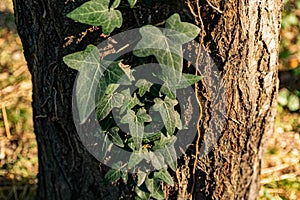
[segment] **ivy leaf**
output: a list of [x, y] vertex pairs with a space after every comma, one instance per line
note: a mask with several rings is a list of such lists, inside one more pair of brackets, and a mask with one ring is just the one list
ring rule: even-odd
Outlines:
[[188, 42], [192, 40], [197, 37], [197, 36], [200, 32], [200, 28], [190, 23], [185, 22], [181, 22], [181, 20], [179, 14], [175, 13], [166, 20], [165, 28], [170, 29], [175, 31], [176, 32], [171, 31], [167, 32], [166, 35], [173, 40], [183, 44]]
[[203, 77], [196, 75], [183, 73], [183, 75], [182, 73], [183, 77], [180, 81], [176, 86], [176, 89], [186, 88], [196, 83], [202, 79]]
[[176, 98], [176, 89], [175, 85], [170, 84], [166, 82], [162, 85], [162, 86], [160, 90], [160, 93], [164, 94], [169, 98], [173, 100], [177, 99]]
[[[161, 93], [166, 94], [169, 98], [174, 99], [176, 98], [176, 90], [189, 87], [189, 86], [194, 84], [202, 79], [202, 77], [201, 76], [197, 76], [192, 74], [188, 74], [175, 71], [174, 73], [171, 73], [169, 68], [164, 68], [162, 72], [163, 73], [158, 76], [162, 81], [163, 79], [164, 83], [161, 88], [160, 91]], [[175, 77], [171, 77], [169, 76], [173, 74], [175, 74]], [[179, 80], [178, 77], [181, 77]]]
[[148, 192], [144, 191], [141, 189], [139, 188], [141, 187], [135, 187], [135, 192], [141, 200], [145, 200], [150, 199], [150, 194]]
[[178, 71], [182, 71], [182, 49], [181, 44], [175, 41], [170, 40], [160, 29], [151, 25], [147, 25], [140, 28], [140, 33], [142, 37], [135, 47], [133, 54], [139, 57], [146, 57], [152, 55], [154, 55], [159, 63], [167, 67], [169, 67]]
[[107, 132], [109, 133], [107, 133], [110, 138], [110, 139], [112, 142], [114, 144], [120, 147], [124, 147], [124, 145], [123, 141], [118, 132], [119, 130], [119, 128], [118, 127], [114, 127], [112, 128]]
[[159, 172], [154, 172], [154, 177], [157, 178], [158, 178], [162, 180], [172, 186], [174, 186], [174, 184], [173, 180], [171, 176], [167, 170], [168, 169], [164, 168], [158, 171]]
[[144, 182], [146, 178], [147, 174], [147, 173], [140, 171], [139, 171], [137, 175], [137, 186], [141, 186]]
[[[116, 62], [109, 61], [105, 60], [101, 60], [101, 67], [105, 69], [104, 76], [105, 82], [101, 81], [98, 86], [98, 91], [97, 95], [100, 96], [100, 97], [97, 103], [97, 117], [99, 121], [100, 121], [106, 117], [114, 107], [120, 108], [123, 104], [125, 97], [123, 94], [118, 93], [114, 93], [117, 88], [118, 88], [120, 84], [124, 85], [128, 85], [132, 82], [128, 76], [125, 72], [119, 65], [120, 61]], [[104, 95], [102, 91], [106, 91]]]
[[128, 123], [131, 136], [132, 136], [135, 148], [138, 150], [141, 148], [143, 136], [144, 134], [144, 122], [149, 122], [151, 121], [151, 117], [147, 114], [145, 109], [144, 108], [140, 108], [136, 114], [135, 113], [133, 110], [128, 110], [125, 116], [121, 119], [121, 123]]
[[106, 184], [109, 183], [114, 182], [121, 178], [122, 178], [124, 172], [125, 173], [127, 172], [125, 171], [124, 170], [125, 165], [124, 165], [120, 162], [116, 162], [118, 163], [113, 164], [112, 168], [105, 174], [104, 181]]
[[120, 0], [115, 0], [113, 4], [112, 4], [110, 8], [109, 7], [110, 0], [92, 0], [82, 4], [82, 5], [66, 15], [68, 17], [76, 21], [94, 26], [101, 26], [104, 34], [109, 34], [116, 28], [120, 28], [122, 24], [122, 15], [120, 11], [114, 9], [119, 6]]
[[145, 157], [145, 153], [141, 152], [135, 152], [131, 153], [128, 163], [128, 168], [130, 169], [132, 168], [141, 162]]
[[156, 178], [156, 180], [153, 178], [149, 178], [149, 175], [148, 175], [145, 180], [145, 184], [150, 193], [151, 194], [155, 193], [159, 188], [160, 187], [160, 183]]
[[164, 158], [166, 162], [175, 173], [177, 166], [177, 158], [176, 151], [174, 145], [176, 138], [175, 136], [165, 137], [162, 133], [161, 139], [160, 141], [155, 143], [155, 152], [157, 151], [161, 153], [161, 154]]
[[63, 60], [68, 67], [79, 71], [80, 69], [85, 68], [89, 68], [90, 66], [97, 67], [101, 64], [100, 63], [99, 51], [97, 47], [93, 45], [88, 45], [85, 50], [67, 55], [63, 57]]
[[175, 111], [174, 106], [178, 104], [177, 100], [173, 100], [166, 96], [164, 100], [157, 98], [154, 99], [155, 104], [153, 106], [153, 110], [159, 112], [162, 118], [166, 129], [169, 134], [172, 135], [175, 131], [176, 125], [178, 126], [180, 119], [178, 114], [175, 113], [178, 111]]
[[79, 75], [77, 79], [76, 94], [76, 98], [79, 114], [80, 123], [84, 123], [88, 117], [95, 107], [95, 92], [97, 87], [99, 83], [100, 77], [104, 74], [104, 69], [101, 67], [100, 62], [99, 52], [97, 47], [92, 45], [88, 45], [86, 49], [83, 51], [78, 52], [68, 55], [63, 58], [64, 62], [71, 68], [74, 69], [79, 70]]
[[168, 68], [173, 69], [168, 71], [171, 78], [175, 78], [180, 80], [181, 77], [176, 77], [176, 72], [182, 72], [183, 63], [182, 52], [182, 45], [187, 42], [192, 40], [199, 34], [200, 30], [198, 27], [192, 24], [184, 22], [181, 22], [180, 18], [178, 14], [174, 14], [166, 20], [166, 29], [160, 30], [160, 29], [150, 25], [140, 28], [140, 32], [142, 39], [138, 43], [133, 51], [134, 55], [141, 57], [146, 57], [152, 55], [154, 55], [159, 63], [164, 68]]
[[129, 88], [127, 89], [122, 91], [121, 94], [124, 95], [124, 99], [123, 104], [120, 110], [120, 114], [122, 114], [126, 111], [130, 110], [131, 109], [135, 106], [138, 105], [143, 106], [143, 105], [139, 100], [136, 95], [136, 94], [135, 92], [133, 98], [130, 93], [130, 89]]
[[101, 149], [99, 155], [102, 158], [100, 159], [104, 159], [106, 156], [109, 151], [110, 153], [111, 148], [113, 145], [111, 141], [109, 140], [108, 135], [103, 132], [99, 130], [94, 130], [97, 131], [94, 135], [96, 137], [100, 140], [101, 145]]
[[[107, 88], [106, 89], [105, 94], [97, 103], [96, 107], [97, 107], [96, 111], [97, 115], [97, 119], [100, 121], [104, 119], [110, 112], [112, 109], [113, 105], [117, 107], [122, 105], [122, 104], [118, 102], [122, 102], [122, 97], [118, 96], [120, 95], [115, 95], [113, 94], [114, 92], [119, 86], [118, 84], [109, 84]], [[114, 98], [113, 102], [112, 103], [113, 96]]]
[[140, 79], [136, 82], [135, 87], [136, 85], [139, 89], [138, 94], [140, 95], [138, 96], [143, 96], [146, 92], [150, 92], [150, 89], [152, 85], [152, 83], [144, 79]]
[[112, 96], [111, 102], [111, 106], [114, 108], [120, 108], [123, 104], [123, 100], [125, 99], [124, 95], [123, 95], [119, 93], [114, 93]]
[[149, 152], [149, 156], [152, 164], [155, 169], [158, 170], [162, 169], [165, 166], [164, 159], [163, 155], [158, 151], [154, 152]]
[[137, 1], [138, 0], [128, 0], [128, 2], [130, 6], [130, 8], [133, 8]]
[[131, 83], [131, 78], [129, 74], [119, 65], [121, 65], [121, 61], [117, 61], [101, 60], [101, 65], [105, 66], [105, 70], [106, 69], [104, 77], [107, 84], [112, 83], [124, 85], [130, 85]]
[[150, 178], [148, 177], [150, 176], [147, 176], [145, 182], [145, 184], [150, 193], [151, 197], [152, 197], [159, 200], [163, 200], [164, 198], [164, 194], [161, 187], [161, 183], [158, 179]]
[[158, 190], [151, 194], [151, 198], [152, 197], [158, 200], [164, 200], [165, 198], [164, 197], [164, 193], [162, 189], [158, 189]]

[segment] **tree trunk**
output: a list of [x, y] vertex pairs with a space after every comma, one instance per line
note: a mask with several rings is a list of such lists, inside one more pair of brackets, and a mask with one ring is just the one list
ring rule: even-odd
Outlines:
[[[198, 67], [201, 74], [208, 78], [199, 83], [196, 89], [202, 108], [199, 145], [191, 146], [184, 157], [180, 159], [178, 169], [174, 178], [176, 183], [174, 187], [165, 187], [165, 192], [169, 199], [242, 199], [256, 199], [260, 188], [259, 181], [262, 155], [265, 138], [272, 130], [276, 107], [276, 99], [278, 86], [277, 73], [281, 0], [222, 1], [208, 0], [199, 2], [195, 0], [179, 1], [169, 3], [153, 1], [153, 5], [148, 7], [139, 2], [135, 14], [130, 10], [122, 10], [124, 20], [122, 28], [119, 32], [147, 24], [150, 13], [154, 24], [159, 23], [175, 12], [179, 13], [184, 21], [192, 22], [201, 28], [201, 36], [198, 41], [213, 59]], [[101, 29], [88, 27], [67, 18], [66, 14], [87, 0], [66, 1], [48, 0], [14, 0], [14, 6], [17, 28], [23, 44], [25, 57], [32, 76], [33, 88], [33, 102], [34, 128], [38, 145], [39, 166], [37, 199], [133, 199], [132, 187], [119, 182], [114, 185], [103, 186], [103, 178], [108, 168], [96, 160], [83, 146], [76, 132], [72, 116], [72, 91], [76, 73], [65, 65], [62, 60], [62, 56], [84, 49], [88, 43], [96, 44], [104, 38], [99, 37]], [[195, 147], [199, 149], [201, 157], [195, 158]], [[199, 51], [197, 59], [203, 59], [204, 55]], [[195, 174], [193, 174], [193, 164], [197, 163]], [[214, 146], [200, 145], [210, 143]], [[138, 25], [136, 18], [140, 20]]]

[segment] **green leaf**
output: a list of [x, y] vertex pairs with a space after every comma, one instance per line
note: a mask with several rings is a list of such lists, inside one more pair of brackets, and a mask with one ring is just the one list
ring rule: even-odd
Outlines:
[[137, 81], [135, 85], [139, 88], [138, 94], [140, 95], [138, 96], [143, 96], [146, 92], [150, 92], [150, 89], [152, 85], [152, 83], [144, 79], [141, 79]]
[[138, 43], [133, 51], [134, 55], [141, 57], [146, 57], [152, 55], [154, 55], [159, 63], [164, 68], [170, 68], [168, 71], [170, 78], [180, 80], [181, 77], [176, 77], [179, 71], [181, 76], [183, 62], [182, 53], [182, 44], [192, 40], [199, 34], [200, 30], [198, 27], [192, 24], [180, 21], [180, 18], [178, 14], [175, 14], [166, 20], [166, 28], [162, 32], [160, 29], [150, 25], [140, 28], [140, 32], [142, 39]]
[[198, 36], [200, 32], [200, 29], [196, 26], [190, 23], [185, 22], [181, 22], [181, 20], [179, 14], [175, 13], [166, 20], [166, 23], [165, 28], [174, 30], [176, 32], [170, 31], [169, 33], [168, 31], [166, 35], [173, 40], [183, 44], [188, 42], [192, 40]]
[[95, 92], [100, 80], [100, 77], [103, 75], [104, 69], [101, 67], [100, 62], [99, 52], [97, 47], [92, 45], [88, 45], [86, 49], [83, 51], [78, 52], [68, 55], [63, 58], [64, 62], [71, 68], [79, 70], [79, 75], [77, 79], [76, 92], [76, 97], [79, 115], [80, 123], [84, 123], [88, 117], [95, 107]]
[[135, 56], [142, 57], [146, 57], [151, 55], [155, 56], [159, 63], [167, 67], [169, 67], [178, 71], [182, 71], [182, 44], [178, 43], [177, 41], [173, 41], [168, 38], [158, 27], [147, 25], [140, 28], [140, 34], [142, 35], [142, 39], [137, 43], [133, 52]]
[[183, 76], [179, 83], [176, 87], [176, 89], [186, 88], [194, 84], [202, 79], [202, 77], [197, 75], [183, 73]]
[[141, 200], [146, 200], [150, 199], [150, 194], [147, 192], [140, 189], [140, 187], [135, 187], [135, 192]]
[[[166, 94], [169, 98], [174, 99], [176, 99], [176, 90], [189, 87], [189, 86], [194, 84], [202, 79], [202, 77], [191, 74], [182, 73], [177, 71], [171, 72], [170, 69], [166, 68], [163, 68], [162, 74], [158, 75], [159, 78], [164, 81], [164, 83], [161, 88], [160, 91], [161, 93]], [[175, 77], [171, 77], [172, 74], [176, 76]], [[181, 77], [179, 80], [178, 77]]]
[[151, 197], [155, 198], [161, 200], [159, 199], [163, 200], [164, 198], [164, 194], [161, 187], [161, 181], [157, 180], [159, 179], [149, 178], [149, 176], [147, 176], [145, 180], [145, 184], [150, 193]]
[[125, 99], [124, 98], [123, 104], [120, 110], [120, 114], [122, 114], [126, 111], [130, 110], [131, 109], [135, 106], [138, 105], [143, 106], [143, 105], [139, 100], [136, 95], [136, 94], [135, 92], [133, 98], [130, 93], [130, 89], [129, 88], [127, 89], [122, 91], [121, 94], [123, 94]]
[[170, 84], [169, 85], [166, 81], [162, 86], [160, 90], [160, 93], [164, 94], [169, 98], [173, 100], [177, 99], [176, 98], [176, 89], [175, 85]]
[[133, 8], [137, 1], [138, 0], [128, 0], [128, 2], [131, 8]]
[[154, 178], [158, 178], [162, 180], [172, 186], [174, 186], [174, 184], [173, 180], [171, 176], [167, 170], [168, 169], [164, 168], [158, 171], [159, 172], [154, 172]]
[[92, 0], [83, 4], [68, 14], [67, 13], [67, 17], [85, 24], [88, 24], [94, 26], [101, 26], [102, 28], [102, 32], [105, 34], [109, 34], [116, 28], [120, 28], [122, 24], [122, 15], [120, 11], [114, 9], [119, 6], [120, 0], [115, 0], [109, 10], [109, 6], [110, 0]]
[[160, 189], [151, 194], [151, 198], [152, 197], [158, 200], [164, 200], [165, 198], [164, 197], [164, 193], [162, 189]]
[[[160, 114], [163, 120], [165, 127], [167, 131], [170, 135], [174, 134], [176, 126], [177, 124], [177, 127], [180, 120], [179, 115], [180, 114], [176, 114], [177, 112], [176, 110], [175, 112], [174, 106], [178, 104], [177, 100], [173, 100], [166, 96], [164, 100], [163, 100], [159, 98], [154, 99], [155, 104], [154, 105], [153, 107], [154, 111], [158, 111]], [[181, 127], [180, 125], [179, 129]]]
[[[105, 73], [105, 80], [107, 84], [112, 83], [124, 85], [131, 85], [131, 80], [130, 73], [126, 72], [121, 66], [121, 61], [117, 61], [101, 60], [101, 64], [103, 67], [104, 65], [106, 70]], [[128, 70], [130, 71], [130, 69], [125, 69]]]
[[94, 130], [97, 132], [93, 135], [96, 137], [100, 140], [101, 144], [101, 149], [99, 153], [99, 157], [102, 159], [104, 159], [106, 156], [108, 152], [110, 152], [113, 145], [113, 143], [109, 140], [108, 135], [103, 132], [99, 130]]
[[165, 164], [163, 155], [158, 151], [154, 152], [149, 152], [149, 156], [152, 164], [155, 169], [158, 170], [163, 169], [161, 168], [165, 167]]
[[144, 183], [147, 176], [147, 173], [140, 171], [137, 173], [137, 186], [140, 186]]
[[176, 138], [175, 136], [165, 137], [163, 134], [159, 143], [155, 145], [157, 146], [155, 152], [157, 151], [161, 153], [161, 154], [164, 158], [166, 162], [175, 173], [177, 166], [177, 158], [176, 151], [174, 146], [175, 140], [176, 142]]
[[142, 161], [145, 157], [145, 153], [143, 152], [133, 152], [133, 154], [132, 152], [128, 162], [128, 168], [130, 169], [134, 167]]
[[120, 162], [116, 162], [118, 163], [113, 164], [112, 169], [111, 169], [105, 174], [104, 181], [105, 183], [109, 183], [117, 181], [118, 179], [122, 178], [123, 175], [124, 177], [123, 173], [127, 173], [124, 169], [125, 165], [124, 165]]
[[144, 122], [149, 122], [151, 121], [151, 117], [147, 114], [145, 109], [141, 107], [135, 115], [135, 112], [131, 110], [128, 110], [125, 116], [121, 119], [121, 123], [128, 123], [129, 125], [130, 135], [131, 135], [133, 139], [134, 145], [136, 148], [136, 150], [139, 150], [141, 148], [143, 136], [144, 134]]
[[63, 57], [63, 60], [68, 67], [79, 71], [80, 69], [84, 68], [88, 68], [91, 66], [95, 67], [99, 67], [100, 63], [99, 51], [97, 47], [93, 45], [88, 45], [84, 51], [77, 52], [67, 55]]
[[[122, 97], [118, 97], [120, 96], [116, 94], [113, 94], [114, 92], [119, 86], [118, 84], [109, 84], [107, 88], [106, 89], [105, 94], [97, 103], [96, 107], [97, 107], [96, 111], [97, 115], [97, 119], [100, 121], [104, 119], [110, 112], [112, 109], [113, 105], [117, 107], [120, 105], [120, 106], [123, 105], [119, 103], [117, 103], [121, 101]], [[116, 98], [120, 98], [121, 99], [116, 99]], [[112, 100], [113, 98], [113, 102]]]
[[112, 128], [107, 132], [109, 133], [107, 133], [110, 138], [112, 142], [113, 143], [118, 146], [120, 147], [124, 147], [124, 144], [122, 139], [118, 133], [119, 129], [118, 127], [114, 127]]
[[106, 183], [109, 183], [117, 181], [120, 177], [121, 178], [122, 175], [120, 170], [110, 169], [105, 175], [104, 179]]
[[148, 175], [145, 180], [145, 184], [148, 190], [151, 194], [156, 192], [159, 188], [160, 186], [160, 182], [159, 182], [156, 180], [152, 178], [149, 178], [149, 175]]

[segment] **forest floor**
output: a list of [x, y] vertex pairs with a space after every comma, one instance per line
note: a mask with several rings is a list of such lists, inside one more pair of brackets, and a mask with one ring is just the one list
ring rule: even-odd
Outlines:
[[[1, 0], [0, 11], [0, 200], [17, 199], [34, 199], [37, 181], [36, 176], [38, 172], [37, 147], [33, 130], [31, 103], [31, 76], [27, 69], [26, 63], [23, 55], [21, 42], [17, 34], [13, 15], [12, 4], [10, 0]], [[261, 180], [262, 187], [260, 193], [260, 199], [267, 200], [265, 199], [275, 200], [284, 199], [295, 200], [300, 199], [300, 118], [299, 111], [291, 113], [289, 109], [278, 106], [278, 113], [276, 117], [274, 132], [268, 140], [267, 146], [264, 158]]]

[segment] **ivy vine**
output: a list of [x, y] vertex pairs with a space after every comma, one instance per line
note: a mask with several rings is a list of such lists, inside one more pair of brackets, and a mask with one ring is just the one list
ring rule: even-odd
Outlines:
[[[200, 32], [199, 28], [191, 23], [181, 22], [179, 14], [175, 13], [166, 20], [164, 30], [151, 25], [142, 26], [139, 30], [141, 37], [133, 51], [133, 55], [137, 58], [142, 59], [149, 56], [154, 56], [161, 68], [160, 72], [151, 75], [161, 80], [164, 84], [160, 85], [154, 83], [147, 77], [139, 78], [134, 75], [133, 68], [122, 68], [122, 60], [105, 60], [100, 58], [98, 47], [90, 44], [85, 50], [68, 55], [63, 58], [68, 67], [78, 70], [80, 74], [78, 78], [83, 80], [86, 84], [76, 86], [76, 98], [80, 122], [84, 123], [92, 111], [96, 109], [97, 119], [101, 124], [105, 124], [104, 133], [114, 145], [132, 151], [131, 156], [127, 163], [118, 162], [105, 174], [105, 181], [109, 183], [122, 179], [126, 182], [128, 181], [128, 169], [134, 169], [137, 174], [133, 185], [136, 193], [136, 199], [164, 199], [163, 184], [175, 185], [169, 171], [175, 171], [177, 166], [177, 158], [174, 144], [176, 140], [176, 129], [183, 129], [181, 117], [176, 107], [178, 103], [176, 96], [176, 91], [194, 84], [200, 80], [200, 76], [182, 73], [183, 65], [183, 58], [182, 45], [194, 39]], [[122, 27], [122, 13], [117, 9], [121, 0], [90, 0], [68, 14], [69, 18], [82, 23], [101, 27], [104, 34], [111, 34], [114, 29]], [[145, 125], [155, 121], [163, 123], [163, 128], [153, 133], [146, 132]], [[121, 124], [128, 126], [129, 135], [114, 122], [113, 110], [118, 113]], [[155, 171], [148, 171], [137, 166], [142, 162], [150, 163]], [[154, 117], [149, 114], [150, 107], [160, 115]], [[128, 0], [129, 7], [133, 8], [137, 0]], [[138, 89], [133, 91], [127, 86], [134, 85]], [[97, 91], [95, 96], [92, 91]]]

